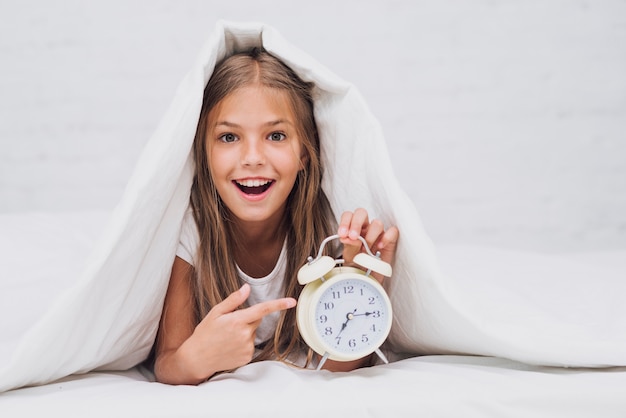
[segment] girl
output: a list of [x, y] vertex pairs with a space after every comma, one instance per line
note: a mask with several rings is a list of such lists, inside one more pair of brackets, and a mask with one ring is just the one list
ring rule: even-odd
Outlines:
[[[196, 384], [206, 380], [216, 373], [266, 359], [290, 360], [307, 349], [297, 330], [294, 307], [301, 288], [296, 279], [296, 272], [327, 236], [338, 233], [343, 247], [343, 256], [348, 264], [361, 249], [360, 235], [389, 263], [393, 258], [399, 233], [395, 226], [385, 230], [380, 221], [369, 221], [367, 212], [362, 209], [342, 214], [338, 228], [328, 201], [321, 187], [322, 170], [317, 130], [313, 114], [312, 85], [303, 81], [287, 66], [263, 50], [256, 49], [231, 56], [217, 66], [206, 87], [194, 144], [196, 172], [192, 189], [190, 208], [184, 222], [167, 292], [156, 345], [155, 375], [159, 381], [174, 384]], [[352, 362], [325, 362], [328, 370], [349, 370], [366, 365], [370, 359], [365, 358]], [[311, 359], [310, 349], [307, 364]]]

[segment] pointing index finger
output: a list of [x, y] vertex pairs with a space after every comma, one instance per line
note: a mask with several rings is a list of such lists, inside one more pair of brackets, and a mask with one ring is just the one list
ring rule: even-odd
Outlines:
[[238, 314], [241, 315], [243, 320], [248, 323], [253, 323], [259, 321], [268, 314], [279, 311], [292, 308], [296, 305], [296, 300], [292, 298], [282, 298], [261, 302], [259, 303], [239, 311]]

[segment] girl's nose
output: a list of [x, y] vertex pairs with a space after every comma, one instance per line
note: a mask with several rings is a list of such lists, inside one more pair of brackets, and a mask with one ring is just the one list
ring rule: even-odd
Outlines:
[[265, 163], [265, 158], [263, 150], [263, 144], [262, 140], [253, 139], [244, 141], [241, 158], [242, 165], [247, 166], [252, 166], [261, 165]]

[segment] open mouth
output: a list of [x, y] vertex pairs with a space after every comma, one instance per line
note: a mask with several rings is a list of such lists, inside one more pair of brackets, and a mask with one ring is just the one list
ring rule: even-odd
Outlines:
[[274, 182], [273, 180], [265, 180], [255, 179], [253, 180], [237, 180], [232, 182], [244, 193], [251, 195], [258, 195], [263, 193], [271, 187]]

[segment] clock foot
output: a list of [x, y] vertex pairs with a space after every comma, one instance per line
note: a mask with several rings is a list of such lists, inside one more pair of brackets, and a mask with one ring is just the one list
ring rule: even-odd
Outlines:
[[329, 354], [327, 351], [323, 356], [318, 365], [316, 369], [316, 370], [320, 371], [323, 366], [327, 360], [329, 356]]
[[389, 364], [389, 362], [385, 355], [384, 355], [380, 349], [376, 349], [375, 352], [379, 357], [385, 364]]

